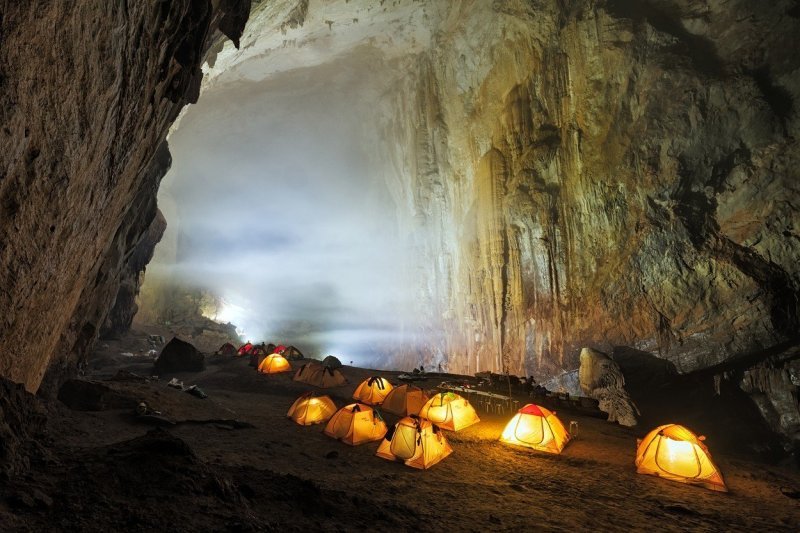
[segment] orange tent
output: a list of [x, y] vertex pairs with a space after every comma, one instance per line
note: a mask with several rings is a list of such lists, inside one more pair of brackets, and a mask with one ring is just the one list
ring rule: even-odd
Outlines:
[[679, 482], [698, 485], [713, 490], [727, 492], [727, 488], [719, 470], [713, 462], [707, 447], [703, 444], [704, 437], [698, 437], [685, 427], [675, 424], [668, 424], [656, 428], [639, 441], [635, 462], [638, 473], [654, 475]]
[[286, 415], [300, 425], [311, 425], [325, 422], [331, 418], [336, 411], [336, 407], [333, 401], [327, 396], [316, 397], [313, 393], [309, 392], [299, 397], [292, 405]]
[[515, 414], [505, 427], [499, 441], [506, 443], [533, 448], [542, 451], [559, 454], [571, 438], [556, 414], [543, 407], [533, 404], [527, 404]]
[[268, 356], [262, 361], [258, 368], [258, 372], [267, 374], [271, 374], [285, 372], [292, 370], [290, 363], [285, 358], [279, 354], [275, 353]]
[[481, 421], [480, 420], [475, 410], [467, 400], [460, 396], [452, 392], [443, 392], [437, 394], [426, 403], [422, 408], [419, 413], [420, 418], [424, 418], [429, 420], [443, 429], [458, 431]]
[[381, 443], [376, 455], [386, 459], [402, 462], [408, 466], [421, 469], [427, 469], [439, 462], [453, 452], [442, 431], [428, 421], [414, 416], [401, 419]]
[[385, 378], [379, 377], [370, 377], [359, 385], [353, 394], [353, 398], [362, 403], [370, 405], [380, 405], [384, 400], [387, 394], [391, 391], [393, 387]]
[[394, 388], [387, 394], [381, 406], [382, 410], [403, 417], [411, 415], [418, 415], [420, 410], [428, 400], [428, 397], [422, 389], [413, 385], [406, 384]]
[[387, 431], [387, 426], [377, 411], [373, 410], [370, 406], [358, 403], [353, 403], [338, 410], [329, 421], [325, 428], [324, 433], [329, 436], [351, 445], [357, 445], [382, 439]]

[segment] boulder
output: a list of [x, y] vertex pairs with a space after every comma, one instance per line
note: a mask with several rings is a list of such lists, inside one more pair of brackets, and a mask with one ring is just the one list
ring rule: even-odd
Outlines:
[[191, 344], [174, 337], [162, 350], [154, 366], [154, 373], [159, 374], [187, 371], [191, 372], [205, 370], [205, 365], [204, 356]]
[[618, 423], [624, 426], [636, 426], [639, 412], [624, 387], [625, 380], [618, 364], [611, 359], [608, 355], [590, 348], [582, 348], [580, 355], [579, 379], [581, 390], [585, 395], [598, 401], [600, 410], [608, 414], [608, 421]]
[[119, 393], [108, 386], [99, 382], [76, 379], [72, 379], [65, 382], [59, 390], [58, 399], [71, 409], [81, 411], [100, 411], [110, 409], [132, 409], [138, 404], [138, 400], [134, 397]]

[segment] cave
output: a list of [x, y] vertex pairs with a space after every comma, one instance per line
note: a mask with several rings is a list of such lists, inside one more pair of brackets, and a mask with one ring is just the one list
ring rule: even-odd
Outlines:
[[0, 524], [3, 530], [225, 530], [415, 528], [589, 529], [601, 521], [612, 529], [794, 530], [800, 517], [800, 217], [800, 114], [800, 23], [796, 1], [716, 0], [188, 0], [125, 2], [74, 1], [0, 3], [0, 472]]

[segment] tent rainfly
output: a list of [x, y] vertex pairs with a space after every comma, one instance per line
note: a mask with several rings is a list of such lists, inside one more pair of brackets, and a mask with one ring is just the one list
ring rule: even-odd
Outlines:
[[312, 425], [327, 422], [333, 415], [336, 411], [336, 406], [329, 396], [315, 396], [311, 391], [299, 397], [292, 405], [286, 415], [300, 425]]
[[481, 421], [480, 420], [475, 410], [466, 399], [452, 392], [442, 392], [431, 398], [422, 408], [419, 413], [420, 418], [425, 418], [443, 429], [454, 431], [458, 431]]
[[382, 410], [402, 417], [413, 415], [417, 415], [428, 400], [428, 397], [422, 389], [413, 385], [406, 384], [394, 388], [387, 394], [381, 406]]
[[706, 438], [697, 436], [685, 427], [675, 424], [658, 426], [639, 441], [635, 463], [638, 473], [652, 475], [679, 482], [698, 485], [711, 490], [727, 492], [727, 488], [720, 472], [714, 463], [707, 448], [703, 442]]
[[376, 455], [386, 459], [401, 462], [413, 468], [426, 469], [436, 464], [452, 453], [452, 449], [444, 436], [443, 432], [429, 421], [414, 416], [402, 418], [380, 444]]
[[266, 357], [261, 363], [258, 368], [258, 372], [266, 374], [272, 374], [290, 371], [293, 369], [290, 364], [282, 355], [275, 353]]
[[352, 397], [359, 402], [370, 405], [380, 405], [384, 400], [386, 396], [393, 388], [389, 381], [381, 377], [370, 377], [359, 385]]
[[387, 426], [377, 411], [373, 410], [370, 406], [358, 403], [353, 403], [338, 410], [328, 422], [323, 433], [329, 436], [350, 445], [358, 445], [373, 441], [381, 440], [387, 432]]
[[541, 451], [558, 454], [563, 450], [564, 446], [568, 443], [570, 436], [555, 413], [543, 407], [533, 404], [527, 404], [517, 412], [505, 427], [500, 438], [500, 442], [521, 446], [529, 447]]

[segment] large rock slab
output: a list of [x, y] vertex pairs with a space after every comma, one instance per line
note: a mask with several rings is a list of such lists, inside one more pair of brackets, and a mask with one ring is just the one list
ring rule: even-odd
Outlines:
[[624, 426], [634, 426], [638, 423], [637, 418], [638, 410], [625, 389], [625, 379], [617, 363], [612, 360], [608, 355], [590, 348], [582, 348], [580, 356], [579, 380], [582, 392], [589, 397], [598, 400], [600, 410], [608, 414], [608, 421], [618, 423]]

